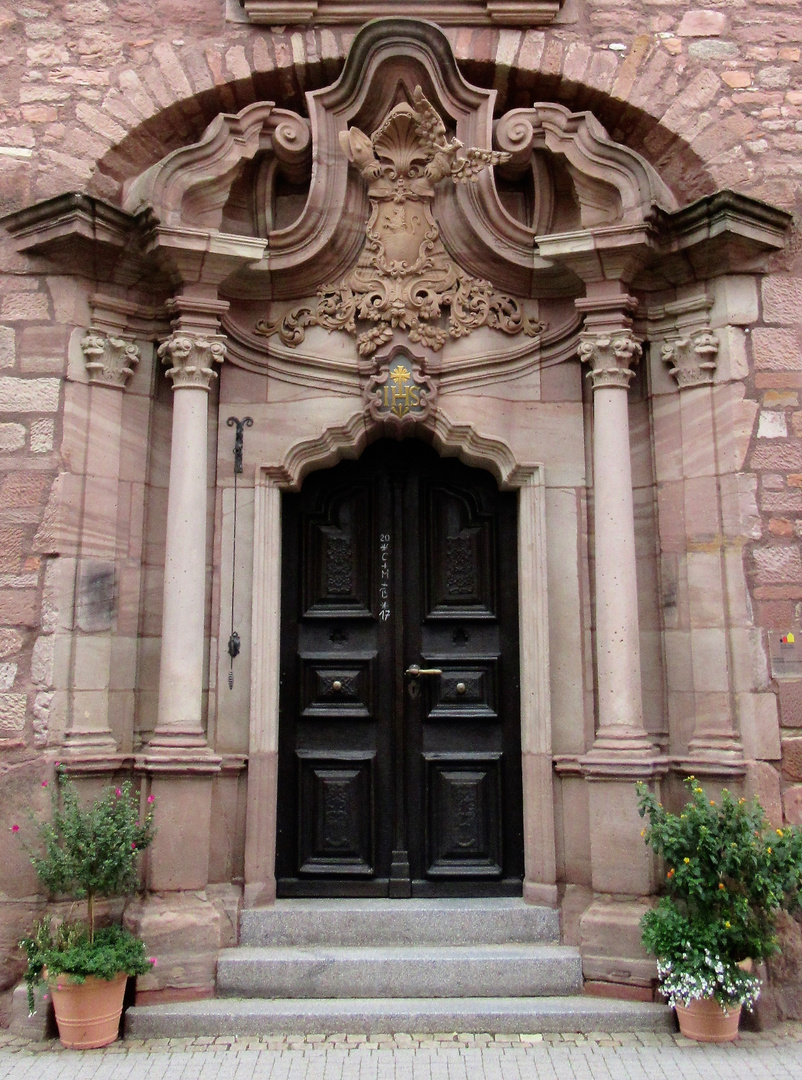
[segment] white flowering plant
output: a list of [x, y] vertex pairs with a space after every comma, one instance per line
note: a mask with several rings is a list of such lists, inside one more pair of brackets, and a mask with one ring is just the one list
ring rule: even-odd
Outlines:
[[760, 981], [758, 977], [723, 959], [720, 955], [704, 950], [701, 959], [693, 957], [690, 951], [678, 960], [658, 960], [657, 965], [662, 991], [670, 1006], [688, 1006], [692, 1000], [714, 997], [725, 1010], [741, 1005], [751, 1011], [760, 994]]

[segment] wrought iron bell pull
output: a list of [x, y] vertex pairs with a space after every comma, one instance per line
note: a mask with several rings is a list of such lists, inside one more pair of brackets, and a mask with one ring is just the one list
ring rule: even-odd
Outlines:
[[234, 682], [233, 661], [239, 654], [241, 650], [241, 640], [234, 627], [237, 521], [237, 511], [238, 495], [237, 478], [243, 471], [243, 454], [244, 428], [253, 426], [253, 419], [248, 416], [240, 420], [234, 416], [227, 418], [227, 426], [236, 428], [233, 452], [234, 462], [234, 494], [233, 517], [232, 562], [231, 591], [231, 630], [227, 650], [230, 657], [230, 668], [228, 676], [229, 689], [233, 689]]

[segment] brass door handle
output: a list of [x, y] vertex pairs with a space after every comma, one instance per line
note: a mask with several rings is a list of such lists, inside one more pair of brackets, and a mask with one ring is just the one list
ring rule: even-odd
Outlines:
[[423, 669], [418, 666], [413, 664], [405, 672], [406, 675], [414, 677], [427, 676], [438, 676], [442, 675], [442, 669], [433, 668], [427, 669]]

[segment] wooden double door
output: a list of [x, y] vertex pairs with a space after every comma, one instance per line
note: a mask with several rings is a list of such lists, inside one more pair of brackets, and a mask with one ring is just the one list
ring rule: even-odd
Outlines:
[[518, 645], [517, 506], [515, 493], [500, 492], [493, 478], [414, 441], [380, 441], [358, 459], [306, 477], [301, 492], [284, 498], [277, 870], [279, 896], [520, 895], [523, 867]]

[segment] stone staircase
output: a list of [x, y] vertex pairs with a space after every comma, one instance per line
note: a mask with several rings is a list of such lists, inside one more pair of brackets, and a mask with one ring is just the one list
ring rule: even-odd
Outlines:
[[126, 1013], [126, 1035], [137, 1037], [219, 1035], [439, 1032], [533, 1033], [551, 1031], [596, 1031], [673, 1030], [672, 1012], [663, 1006], [582, 995], [581, 960], [577, 949], [560, 945], [558, 912], [515, 899], [391, 900], [297, 900], [278, 901], [274, 907], [242, 912], [239, 947], [222, 951], [217, 966], [217, 998], [180, 1004], [134, 1007]]

